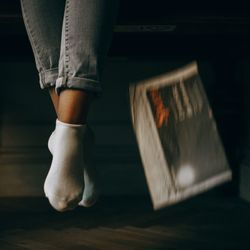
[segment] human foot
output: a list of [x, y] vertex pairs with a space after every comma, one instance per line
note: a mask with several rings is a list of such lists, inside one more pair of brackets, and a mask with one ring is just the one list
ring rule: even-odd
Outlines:
[[50, 169], [46, 178], [44, 185], [44, 191], [46, 196], [49, 200], [51, 205], [58, 211], [64, 211], [72, 209], [76, 207], [81, 200], [84, 186], [84, 180], [82, 167], [83, 163], [82, 153], [83, 149], [83, 144], [81, 139], [86, 130], [86, 124], [81, 125], [64, 123], [56, 119], [56, 136], [53, 142], [53, 157]]
[[[98, 200], [99, 194], [99, 184], [97, 172], [92, 160], [94, 156], [92, 156], [95, 138], [94, 137], [94, 133], [91, 128], [87, 125], [83, 135], [82, 137], [83, 149], [82, 154], [83, 162], [82, 169], [83, 167], [84, 183], [85, 185], [82, 198], [80, 202], [79, 203], [80, 206], [89, 207], [93, 206], [96, 202]], [[53, 156], [54, 148], [54, 144], [56, 132], [56, 130], [54, 130], [51, 135], [48, 141], [48, 146], [49, 150]]]

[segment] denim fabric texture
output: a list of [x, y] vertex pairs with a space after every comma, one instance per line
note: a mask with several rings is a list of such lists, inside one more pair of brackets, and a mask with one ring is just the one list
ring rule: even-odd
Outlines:
[[105, 64], [107, 55], [112, 38], [113, 28], [118, 12], [119, 4], [119, 0], [24, 0], [20, 0], [23, 19], [28, 36], [33, 52], [37, 69], [39, 74], [40, 87], [43, 89], [50, 87], [55, 87], [56, 92], [59, 96], [61, 90], [67, 88], [84, 90], [93, 92], [96, 97], [100, 97], [102, 93], [101, 75]]

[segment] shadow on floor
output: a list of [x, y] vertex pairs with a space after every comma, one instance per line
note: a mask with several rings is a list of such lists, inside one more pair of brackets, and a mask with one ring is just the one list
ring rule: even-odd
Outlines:
[[102, 197], [96, 205], [90, 208], [77, 207], [74, 211], [62, 213], [57, 212], [52, 209], [45, 198], [0, 198], [0, 249], [44, 249], [139, 249], [250, 249], [250, 204], [227, 192], [227, 186], [213, 190], [173, 206], [154, 211], [149, 196], [136, 196]]

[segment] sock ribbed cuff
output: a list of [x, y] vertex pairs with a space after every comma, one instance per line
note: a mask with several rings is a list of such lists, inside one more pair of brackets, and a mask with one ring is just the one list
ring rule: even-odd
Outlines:
[[56, 119], [56, 124], [59, 125], [65, 126], [68, 127], [82, 127], [88, 125], [86, 123], [82, 124], [72, 124], [63, 122], [58, 119]]

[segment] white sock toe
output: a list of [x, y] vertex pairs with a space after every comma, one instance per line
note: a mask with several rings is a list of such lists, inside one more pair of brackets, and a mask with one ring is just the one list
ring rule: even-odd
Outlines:
[[98, 177], [94, 162], [93, 151], [95, 143], [95, 138], [94, 133], [90, 127], [88, 127], [87, 132], [84, 136], [83, 141], [84, 153], [83, 151], [84, 167], [84, 178], [85, 186], [83, 196], [81, 201], [79, 204], [80, 206], [89, 207], [95, 204], [99, 196], [99, 177]]
[[91, 179], [88, 178], [90, 177], [86, 174], [86, 170], [84, 173], [85, 185], [84, 191], [82, 199], [79, 204], [80, 206], [89, 207], [93, 206], [96, 202], [98, 200], [99, 194], [99, 190], [96, 185], [96, 182], [92, 182], [94, 181]]

